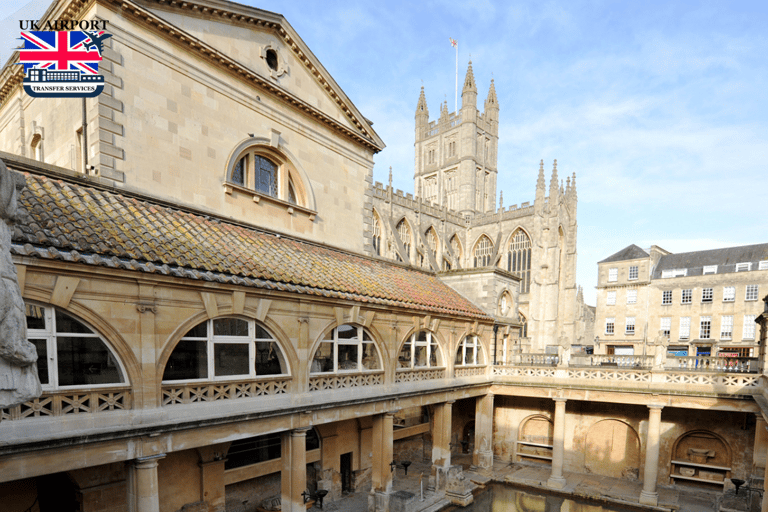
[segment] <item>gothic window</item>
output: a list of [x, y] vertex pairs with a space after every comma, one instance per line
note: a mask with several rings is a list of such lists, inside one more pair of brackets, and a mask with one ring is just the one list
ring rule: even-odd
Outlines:
[[483, 235], [477, 243], [474, 252], [474, 267], [484, 267], [490, 265], [494, 247], [492, 242], [488, 236]]
[[424, 179], [423, 194], [424, 199], [433, 203], [437, 203], [438, 192], [437, 179], [436, 175], [432, 175]]
[[484, 364], [482, 345], [478, 336], [474, 335], [469, 335], [462, 340], [458, 347], [455, 359], [455, 366], [480, 365]]
[[447, 203], [448, 204], [444, 205], [451, 209], [455, 209], [457, 205], [457, 180], [456, 173], [453, 171], [445, 173], [445, 186]]
[[405, 219], [402, 219], [397, 226], [397, 231], [406, 253], [406, 258], [410, 258], [411, 250], [412, 239], [410, 227]]
[[398, 360], [398, 368], [435, 367], [443, 366], [442, 358], [437, 341], [433, 334], [427, 331], [421, 331], [411, 335], [408, 340], [404, 343], [399, 353]]
[[216, 380], [236, 378], [252, 378], [267, 375], [282, 375], [288, 373], [286, 359], [279, 344], [267, 330], [252, 320], [230, 317], [204, 321], [191, 329], [184, 335], [174, 349], [166, 365], [163, 376], [163, 381], [195, 380]]
[[382, 235], [381, 222], [376, 212], [373, 212], [373, 232], [372, 241], [375, 254], [381, 256], [381, 251]]
[[367, 331], [359, 326], [345, 324], [331, 330], [320, 344], [313, 357], [310, 373], [326, 373], [372, 371], [382, 370], [382, 365], [377, 347], [373, 339]]
[[520, 335], [521, 338], [527, 338], [528, 336], [528, 330], [527, 319], [524, 315], [520, 314], [520, 320], [522, 324]]
[[531, 263], [531, 242], [529, 237], [523, 230], [518, 228], [513, 235], [509, 246], [508, 255], [508, 270], [513, 273], [521, 276], [520, 293], [528, 293], [530, 289]]
[[434, 257], [436, 257], [436, 253], [438, 244], [438, 238], [434, 228], [430, 227], [426, 232], [425, 236], [429, 249]]
[[43, 387], [49, 389], [78, 386], [92, 387], [105, 385], [126, 383], [125, 373], [116, 355], [100, 336], [82, 322], [55, 308], [26, 302], [27, 339], [36, 346], [38, 356], [37, 367], [40, 380]]

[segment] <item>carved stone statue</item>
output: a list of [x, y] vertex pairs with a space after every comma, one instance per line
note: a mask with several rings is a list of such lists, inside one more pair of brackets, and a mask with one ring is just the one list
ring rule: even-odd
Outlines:
[[568, 367], [571, 356], [571, 344], [569, 338], [566, 336], [564, 331], [561, 331], [561, 335], [558, 339], [558, 366], [563, 367]]
[[660, 330], [658, 335], [651, 343], [654, 347], [654, 359], [653, 368], [659, 370], [664, 368], [666, 362], [667, 350], [669, 339], [664, 333], [664, 332]]
[[16, 270], [11, 257], [10, 249], [13, 227], [17, 211], [16, 201], [18, 193], [24, 188], [25, 181], [23, 176], [9, 171], [0, 159], [0, 388], [0, 409], [21, 403], [40, 396], [41, 388], [37, 371], [37, 352], [35, 346], [27, 340], [25, 308], [21, 295]]

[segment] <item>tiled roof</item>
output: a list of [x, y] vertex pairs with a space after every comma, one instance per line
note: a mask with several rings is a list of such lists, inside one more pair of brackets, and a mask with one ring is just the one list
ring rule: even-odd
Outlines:
[[651, 278], [656, 279], [660, 278], [663, 270], [678, 269], [688, 269], [687, 276], [702, 275], [703, 267], [718, 265], [717, 274], [735, 272], [736, 263], [752, 263], [751, 270], [757, 270], [759, 261], [768, 260], [768, 243], [752, 245], [664, 255], [659, 259]]
[[346, 252], [175, 209], [123, 195], [32, 174], [26, 174], [27, 185], [19, 201], [22, 212], [13, 237], [12, 252], [17, 254], [211, 281], [411, 308], [419, 311], [491, 319], [468, 300], [444, 284], [433, 274], [410, 269]]
[[633, 244], [599, 262], [600, 263], [605, 263], [623, 261], [650, 257], [648, 253], [637, 245]]

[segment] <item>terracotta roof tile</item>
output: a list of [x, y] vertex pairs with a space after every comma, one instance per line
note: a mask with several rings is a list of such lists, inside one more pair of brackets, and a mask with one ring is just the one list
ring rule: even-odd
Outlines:
[[411, 308], [417, 310], [487, 319], [491, 318], [432, 274], [409, 269], [335, 249], [281, 236], [207, 217], [154, 204], [131, 197], [27, 173], [27, 187], [21, 195], [20, 204], [23, 214], [14, 231], [12, 250], [17, 254], [221, 282]]

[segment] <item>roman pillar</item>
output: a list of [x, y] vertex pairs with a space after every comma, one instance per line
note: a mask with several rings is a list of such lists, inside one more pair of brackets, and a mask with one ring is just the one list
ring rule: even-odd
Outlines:
[[642, 490], [639, 499], [640, 504], [650, 505], [654, 506], [658, 504], [658, 493], [656, 489], [658, 476], [658, 470], [659, 458], [661, 413], [663, 406], [655, 404], [648, 405], [649, 411], [649, 419], [646, 444], [646, 453], [644, 471], [644, 481]]
[[281, 442], [282, 463], [281, 480], [281, 496], [282, 510], [286, 512], [306, 512], [304, 501], [303, 492], [307, 490], [306, 485], [306, 433], [310, 428], [300, 428], [282, 433]]
[[372, 473], [372, 491], [387, 493], [391, 491], [392, 485], [392, 469], [390, 465], [394, 458], [393, 453], [393, 424], [394, 412], [389, 412], [373, 416], [372, 435], [372, 450], [373, 454]]
[[133, 499], [128, 501], [132, 502], [136, 512], [160, 512], [159, 497], [158, 472], [158, 461], [166, 456], [165, 454], [159, 454], [150, 456], [137, 458], [134, 462], [133, 471], [134, 471], [133, 486]]
[[455, 401], [451, 400], [444, 403], [436, 405], [434, 409], [434, 419], [432, 436], [433, 438], [432, 461], [433, 466], [441, 467], [445, 468], [451, 465], [451, 447], [452, 421], [452, 405]]
[[755, 434], [753, 454], [753, 465], [752, 474], [758, 476], [762, 474], [766, 467], [766, 449], [768, 449], [768, 435], [767, 424], [761, 413], [757, 413], [755, 416], [756, 423], [755, 428]]
[[493, 464], [493, 405], [494, 395], [490, 393], [476, 399], [475, 440], [475, 445], [473, 455], [473, 465], [477, 467], [487, 469], [492, 468]]
[[565, 422], [565, 409], [567, 399], [562, 397], [555, 398], [554, 431], [553, 447], [552, 470], [551, 475], [547, 482], [547, 486], [554, 489], [560, 489], [564, 488], [566, 484], [566, 480], [563, 476], [564, 454]]

